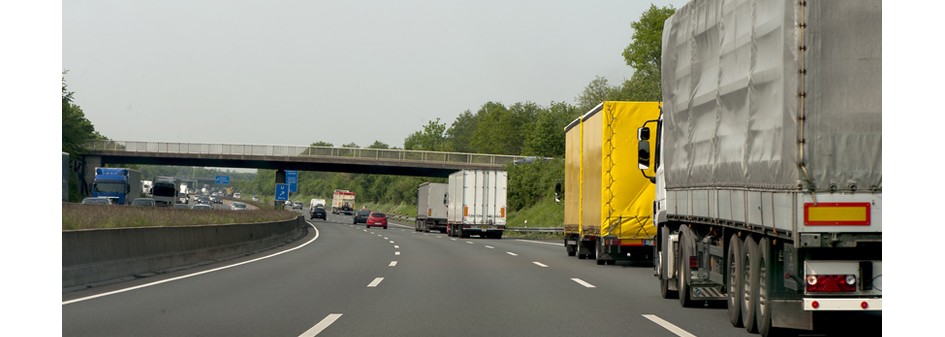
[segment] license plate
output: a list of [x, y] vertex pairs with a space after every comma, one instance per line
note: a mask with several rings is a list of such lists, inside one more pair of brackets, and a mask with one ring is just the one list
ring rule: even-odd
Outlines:
[[489, 226], [482, 226], [479, 228], [484, 229], [489, 229]]
[[575, 241], [569, 240], [565, 242], [569, 245], [576, 245], [577, 242]]

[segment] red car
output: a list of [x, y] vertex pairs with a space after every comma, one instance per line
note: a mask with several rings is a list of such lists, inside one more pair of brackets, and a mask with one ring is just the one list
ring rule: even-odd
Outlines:
[[371, 212], [366, 221], [366, 227], [369, 228], [373, 226], [382, 227], [387, 230], [388, 225], [387, 218], [386, 214], [378, 212]]

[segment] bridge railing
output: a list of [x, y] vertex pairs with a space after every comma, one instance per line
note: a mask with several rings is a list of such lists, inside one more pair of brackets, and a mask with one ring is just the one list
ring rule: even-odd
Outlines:
[[483, 164], [500, 166], [530, 157], [519, 156], [468, 153], [386, 149], [330, 147], [312, 146], [269, 145], [225, 144], [190, 143], [150, 142], [132, 141], [94, 141], [89, 144], [90, 151], [145, 153], [232, 155], [279, 157], [295, 157], [348, 158], [399, 161], [412, 161], [430, 163], [456, 163]]

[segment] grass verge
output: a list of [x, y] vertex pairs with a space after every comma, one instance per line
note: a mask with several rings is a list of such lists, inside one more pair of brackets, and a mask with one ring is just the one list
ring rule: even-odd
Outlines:
[[221, 210], [199, 210], [185, 209], [118, 206], [90, 205], [62, 203], [62, 230], [79, 230], [121, 228], [157, 227], [176, 226], [213, 225], [245, 223], [253, 223], [290, 220], [296, 218], [299, 214], [291, 211], [265, 209], [241, 211]]

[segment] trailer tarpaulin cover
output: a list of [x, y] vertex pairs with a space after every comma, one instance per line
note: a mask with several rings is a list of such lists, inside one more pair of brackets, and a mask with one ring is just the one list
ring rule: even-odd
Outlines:
[[662, 71], [664, 110], [664, 156], [666, 184], [668, 189], [710, 187], [779, 190], [881, 190], [882, 184], [882, 67], [881, 0], [792, 1], [788, 0], [706, 0], [689, 2], [666, 21], [663, 32]]

